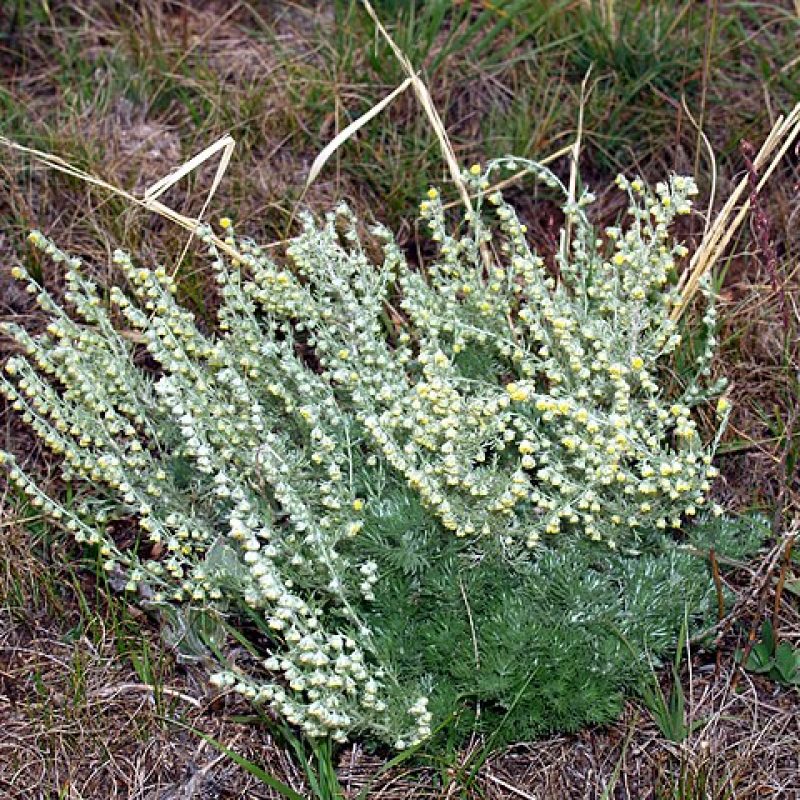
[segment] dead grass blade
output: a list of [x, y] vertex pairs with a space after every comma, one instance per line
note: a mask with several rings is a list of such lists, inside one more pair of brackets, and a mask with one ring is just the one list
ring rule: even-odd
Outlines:
[[405, 70], [423, 109], [430, 122], [440, 144], [441, 149], [452, 179], [467, 210], [471, 213], [473, 209], [470, 197], [463, 179], [459, 165], [444, 125], [425, 84], [418, 76], [408, 58], [396, 43], [381, 22], [369, 0], [362, 0], [363, 5], [374, 23], [378, 31], [389, 45], [398, 61]]
[[365, 113], [342, 130], [318, 155], [313, 162], [306, 181], [305, 191], [307, 191], [310, 185], [316, 178], [333, 153], [356, 132], [381, 112], [412, 83], [412, 78], [407, 78], [404, 82]]
[[[474, 209], [454, 151], [443, 122], [434, 104], [427, 87], [417, 74], [408, 58], [396, 43], [382, 24], [369, 0], [361, 0], [364, 6], [379, 32], [389, 45], [398, 61], [406, 72], [413, 88], [439, 142], [442, 153], [455, 186], [468, 215], [472, 217]], [[485, 270], [490, 270], [493, 262], [492, 255], [487, 243], [481, 242], [479, 247]]]
[[[198, 219], [184, 215], [167, 206], [157, 199], [168, 187], [161, 188], [161, 183], [173, 177], [184, 168], [182, 167], [147, 189], [151, 193], [143, 198], [137, 197], [129, 192], [99, 177], [74, 166], [56, 155], [22, 145], [0, 134], [0, 145], [34, 157], [39, 162], [52, 169], [66, 174], [123, 198], [132, 204], [156, 213], [182, 227], [194, 235], [202, 222]], [[233, 258], [239, 258], [241, 254], [212, 233], [212, 240], [216, 247]], [[222, 158], [211, 190], [215, 191], [227, 165], [226, 156], [224, 152]], [[194, 158], [198, 158], [214, 147], [214, 153], [229, 146], [224, 137]], [[271, 247], [280, 246], [281, 242], [276, 242], [266, 246]], [[203, 209], [210, 201], [209, 197]], [[179, 179], [175, 178], [170, 185]]]
[[221, 150], [224, 151], [208, 196], [213, 196], [229, 163], [231, 155], [235, 146], [235, 142], [230, 134], [226, 134], [214, 143], [156, 182], [144, 191], [144, 201], [158, 198], [182, 178], [204, 163]]
[[[590, 95], [596, 83], [592, 87], [587, 89], [592, 70], [590, 66], [581, 83], [581, 92], [578, 116], [578, 122], [575, 140], [571, 148], [570, 169], [567, 202], [572, 207], [576, 201], [577, 186], [579, 177], [579, 166], [584, 126], [584, 112]], [[568, 214], [561, 237], [561, 252], [564, 259], [568, 259], [571, 236], [572, 221]]]
[[[223, 151], [213, 180], [197, 218], [198, 223], [203, 218], [226, 171], [235, 146], [235, 141], [229, 133], [224, 136], [198, 154], [146, 189], [144, 193], [145, 204], [155, 200], [184, 177], [193, 171], [221, 151]], [[185, 245], [173, 269], [173, 275], [177, 272], [184, 258], [194, 236], [195, 229], [192, 229]]]
[[684, 112], [697, 132], [698, 140], [703, 142], [709, 161], [709, 165], [711, 169], [711, 185], [705, 224], [703, 232], [703, 239], [707, 238], [711, 224], [712, 215], [715, 201], [718, 178], [718, 169], [715, 154], [712, 146], [700, 122], [697, 121], [688, 106], [685, 97], [681, 97], [681, 104]]
[[[680, 301], [672, 311], [671, 317], [674, 321], [680, 318], [692, 300], [702, 277], [716, 264], [745, 218], [750, 208], [750, 198], [746, 199], [736, 213], [736, 208], [743, 194], [750, 190], [749, 177], [745, 176], [739, 183], [708, 230], [690, 262], [689, 270], [682, 276], [681, 283], [682, 294]], [[757, 154], [753, 162], [756, 169], [762, 176], [755, 191], [760, 191], [782, 160], [788, 149], [800, 133], [800, 102], [787, 116], [778, 119]]]

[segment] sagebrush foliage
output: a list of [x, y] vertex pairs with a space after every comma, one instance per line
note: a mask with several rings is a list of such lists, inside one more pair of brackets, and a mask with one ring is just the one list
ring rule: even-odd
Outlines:
[[[119, 250], [114, 256], [129, 289], [111, 288], [107, 303], [79, 265], [36, 231], [30, 240], [65, 267], [71, 316], [29, 274], [15, 270], [53, 320], [41, 336], [6, 324], [27, 355], [9, 358], [1, 389], [42, 439], [63, 458], [64, 478], [84, 487], [71, 503], [46, 495], [8, 454], [2, 455], [13, 483], [78, 538], [97, 547], [110, 576], [174, 619], [176, 607], [236, 626], [250, 638], [251, 659], [221, 665], [212, 680], [267, 706], [312, 737], [344, 739], [358, 731], [401, 748], [429, 736], [434, 725], [479, 701], [481, 725], [504, 719], [510, 736], [606, 719], [617, 711], [620, 693], [646, 661], [645, 652], [667, 648], [685, 612], [701, 613], [710, 589], [701, 558], [677, 549], [671, 534], [708, 503], [714, 445], [702, 443], [690, 409], [709, 395], [702, 387], [714, 347], [714, 301], [707, 289], [705, 351], [698, 356], [697, 375], [680, 397], [666, 397], [659, 384], [658, 362], [679, 347], [682, 335], [668, 316], [676, 301], [675, 261], [687, 252], [667, 232], [675, 214], [688, 213], [694, 182], [675, 176], [651, 192], [639, 181], [617, 180], [631, 202], [622, 224], [598, 234], [585, 215], [589, 193], [565, 207], [567, 222], [554, 268], [530, 249], [524, 226], [499, 192], [484, 196], [490, 174], [504, 166], [529, 169], [550, 187], [563, 188], [553, 174], [530, 162], [507, 160], [465, 174], [480, 199], [454, 234], [434, 188], [420, 208], [440, 255], [420, 268], [411, 267], [389, 232], [378, 226], [365, 246], [350, 211], [340, 207], [319, 226], [309, 217], [279, 264], [259, 245], [231, 234], [217, 247], [207, 227], [198, 232], [210, 254], [222, 297], [216, 334], [205, 334], [175, 299], [176, 285], [164, 268], [140, 268]], [[118, 520], [136, 520], [141, 536], [134, 547], [120, 549], [108, 529]], [[718, 405], [721, 432], [728, 410], [724, 398]]]

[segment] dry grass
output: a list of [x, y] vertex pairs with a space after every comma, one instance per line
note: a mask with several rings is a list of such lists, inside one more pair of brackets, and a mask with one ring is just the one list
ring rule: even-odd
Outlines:
[[[212, 207], [235, 218], [240, 229], [263, 240], [286, 237], [313, 160], [327, 141], [406, 77], [389, 62], [371, 60], [372, 37], [350, 12], [341, 28], [329, 3], [108, 3], [86, 0], [72, 4], [4, 2], [0, 7], [0, 134], [57, 154], [136, 194], [229, 130], [240, 144]], [[0, 500], [0, 796], [18, 800], [68, 797], [72, 800], [278, 797], [184, 726], [204, 731], [310, 797], [296, 761], [272, 739], [268, 726], [240, 721], [250, 710], [209, 694], [199, 666], [181, 664], [161, 646], [153, 623], [96, 584], [80, 555], [3, 496]], [[447, 53], [447, 30], [435, 35], [419, 63], [442, 63], [426, 80], [462, 163], [510, 151], [542, 157], [573, 138], [583, 72], [575, 54], [582, 49], [599, 60], [599, 83], [586, 107], [584, 173], [602, 185], [621, 164], [657, 178], [667, 169], [691, 170], [699, 140], [680, 104], [682, 92], [719, 156], [718, 197], [725, 198], [745, 172], [737, 140], [762, 141], [777, 116], [800, 98], [800, 68], [795, 49], [800, 22], [793, 5], [720, 2], [682, 16], [656, 70], [642, 86], [629, 52], [591, 37], [577, 42], [567, 38], [586, 3], [570, 1], [547, 29], [494, 62], [490, 56], [520, 32], [513, 24], [503, 29], [491, 49], [474, 60], [470, 51]], [[767, 553], [761, 561], [723, 572], [737, 597], [736, 620], [721, 641], [720, 656], [697, 649], [682, 674], [690, 716], [703, 724], [681, 745], [663, 739], [647, 710], [633, 702], [617, 725], [515, 747], [478, 765], [479, 742], [461, 751], [435, 754], [380, 775], [384, 757], [356, 747], [338, 754], [338, 776], [349, 798], [373, 781], [370, 798], [798, 798], [800, 705], [797, 692], [735, 670], [733, 653], [774, 609], [780, 557], [767, 572]], [[774, 515], [778, 533], [790, 530], [800, 514], [800, 372], [800, 239], [800, 154], [795, 149], [758, 201], [771, 227], [767, 238], [745, 225], [721, 262], [723, 353], [715, 369], [731, 378], [737, 408], [720, 463], [725, 477], [716, 490], [730, 508], [763, 508]], [[175, 263], [186, 237], [160, 219], [70, 179], [47, 172], [17, 152], [0, 156], [0, 315], [37, 327], [37, 310], [8, 277], [8, 268], [21, 259], [58, 291], [60, 277], [51, 265], [35, 263], [23, 244], [26, 229], [38, 225], [110, 281], [110, 249], [125, 246], [144, 259]], [[420, 189], [445, 175], [437, 144], [409, 91], [332, 156], [302, 202], [319, 211], [341, 198], [397, 228], [412, 254], [417, 246], [412, 212]], [[203, 268], [190, 251], [180, 270], [182, 297], [202, 315], [211, 313], [214, 295]], [[214, 176], [211, 163], [170, 190], [165, 198], [178, 212], [197, 214]], [[548, 201], [519, 190], [509, 189], [545, 250], [559, 219]], [[0, 443], [48, 470], [48, 463], [24, 427], [2, 409]], [[797, 595], [784, 590], [776, 614], [780, 636], [800, 647]], [[613, 220], [618, 210], [611, 196], [601, 198], [600, 221]], [[696, 219], [685, 235], [696, 240], [704, 223]], [[787, 566], [788, 579], [797, 581], [797, 560]], [[699, 47], [701, 59], [693, 65], [686, 54]], [[634, 26], [625, 33], [633, 42], [643, 31]]]

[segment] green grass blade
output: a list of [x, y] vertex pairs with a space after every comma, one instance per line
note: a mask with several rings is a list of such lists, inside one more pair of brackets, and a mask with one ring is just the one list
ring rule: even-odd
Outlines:
[[282, 781], [268, 773], [256, 764], [227, 747], [210, 735], [198, 730], [192, 726], [172, 720], [167, 721], [179, 725], [200, 737], [220, 752], [230, 758], [235, 763], [264, 784], [289, 800], [308, 800]]

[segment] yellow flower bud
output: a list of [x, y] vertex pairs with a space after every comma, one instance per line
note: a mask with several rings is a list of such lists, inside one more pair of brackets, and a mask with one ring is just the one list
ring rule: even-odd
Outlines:
[[511, 399], [518, 402], [522, 402], [528, 399], [528, 390], [515, 383], [510, 383], [506, 386], [506, 390]]

